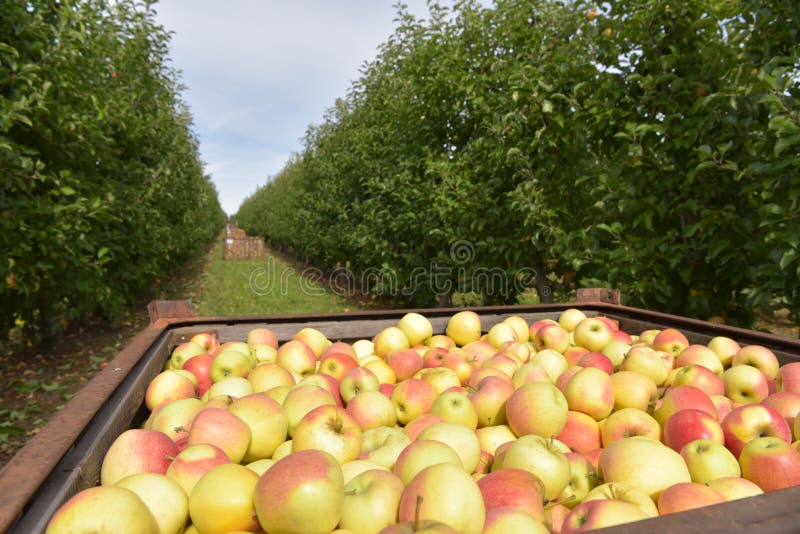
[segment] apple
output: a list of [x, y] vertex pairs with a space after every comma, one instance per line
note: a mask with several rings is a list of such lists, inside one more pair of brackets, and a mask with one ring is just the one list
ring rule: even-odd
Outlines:
[[349, 355], [353, 360], [359, 361], [361, 357], [373, 354], [371, 348], [367, 354], [360, 355], [353, 346], [355, 345], [342, 341], [337, 341], [330, 344], [318, 358], [321, 361], [330, 354], [339, 353]]
[[741, 404], [750, 404], [759, 403], [765, 399], [769, 394], [769, 385], [767, 377], [758, 368], [744, 364], [733, 366], [725, 370], [722, 375], [722, 379], [725, 389], [725, 395], [735, 402]]
[[384, 358], [390, 353], [396, 351], [409, 349], [411, 346], [408, 339], [402, 330], [394, 325], [383, 329], [373, 338], [374, 351], [377, 356]]
[[373, 372], [378, 379], [380, 384], [395, 384], [397, 381], [396, 375], [389, 365], [383, 359], [377, 359], [363, 364], [363, 367]]
[[430, 439], [416, 439], [403, 448], [398, 456], [392, 469], [395, 475], [397, 475], [404, 485], [408, 485], [415, 476], [425, 468], [438, 463], [450, 463], [464, 470], [461, 459], [455, 450], [448, 444], [438, 440]]
[[668, 446], [678, 452], [689, 442], [702, 438], [711, 440], [724, 445], [725, 439], [723, 430], [715, 416], [701, 410], [691, 409], [684, 409], [676, 412], [667, 419], [663, 428], [663, 442]]
[[584, 502], [596, 500], [617, 500], [626, 502], [638, 506], [647, 517], [658, 517], [658, 511], [655, 503], [651, 497], [641, 489], [630, 484], [620, 483], [605, 483], [596, 486], [590, 490], [584, 498]]
[[776, 380], [776, 391], [782, 391], [800, 393], [800, 362], [790, 362], [780, 367]]
[[545, 521], [544, 502], [542, 492], [543, 486], [541, 481], [531, 472], [523, 469], [511, 468], [506, 468], [488, 474], [478, 480], [477, 485], [482, 495], [487, 513], [496, 508], [514, 507], [523, 511], [539, 521]]
[[445, 356], [449, 351], [449, 349], [442, 347], [429, 347], [422, 355], [424, 368], [437, 368], [441, 366]]
[[251, 370], [255, 366], [249, 355], [246, 355], [239, 351], [228, 348], [228, 349], [223, 348], [213, 359], [209, 373], [211, 378], [215, 383], [225, 378], [232, 377], [242, 377], [246, 378]]
[[568, 411], [567, 418], [564, 428], [555, 438], [569, 447], [571, 451], [582, 453], [601, 447], [600, 428], [597, 421], [590, 416], [584, 413], [576, 411]]
[[656, 336], [661, 331], [658, 329], [648, 329], [641, 332], [638, 336], [639, 342], [647, 345], [651, 345]]
[[389, 525], [396, 523], [397, 514], [404, 485], [400, 479], [391, 472], [377, 469], [363, 472], [344, 484], [344, 499], [339, 527], [366, 534], [376, 534]]
[[619, 371], [629, 371], [638, 373], [648, 377], [658, 386], [663, 385], [668, 375], [668, 371], [664, 365], [662, 360], [655, 350], [650, 347], [640, 345], [631, 347], [627, 354], [619, 366]]
[[202, 396], [211, 386], [214, 383], [210, 376], [211, 364], [214, 358], [209, 354], [202, 354], [192, 357], [183, 364], [182, 369], [190, 372], [197, 378], [197, 395]]
[[293, 388], [289, 386], [283, 385], [279, 385], [271, 388], [265, 391], [261, 392], [274, 400], [283, 406], [286, 398], [288, 394]]
[[150, 473], [165, 474], [171, 461], [179, 452], [178, 446], [165, 434], [156, 430], [140, 429], [130, 429], [123, 432], [114, 440], [103, 458], [101, 465], [100, 480], [101, 486], [113, 486], [121, 479], [129, 475], [139, 473]]
[[[501, 371], [510, 378], [521, 365], [521, 362], [511, 355], [499, 352], [482, 363], [482, 369], [496, 369]], [[471, 376], [475, 374], [474, 371]]]
[[210, 444], [203, 443], [195, 445], [188, 446], [177, 454], [169, 465], [165, 475], [175, 481], [184, 491], [188, 498], [199, 479], [207, 472], [214, 467], [231, 462], [226, 453], [218, 447]]
[[314, 373], [304, 377], [296, 384], [301, 385], [315, 385], [321, 387], [329, 392], [334, 399], [336, 404], [340, 406], [344, 406], [344, 402], [340, 394], [341, 386], [339, 380], [329, 374], [321, 373]]
[[[459, 534], [458, 531], [448, 525], [438, 521], [425, 519], [415, 519], [415, 520], [396, 523], [388, 526], [381, 530], [379, 534]], [[341, 534], [356, 534], [347, 532]]]
[[352, 479], [366, 471], [372, 470], [391, 471], [388, 468], [373, 461], [357, 459], [341, 464], [344, 484], [347, 485]]
[[585, 348], [590, 351], [601, 352], [603, 348], [613, 341], [613, 336], [612, 331], [605, 322], [596, 317], [587, 317], [579, 322], [574, 329], [574, 344]]
[[612, 335], [615, 341], [621, 342], [629, 346], [633, 344], [634, 338], [628, 333], [619, 329], [615, 329], [617, 330], [612, 330]]
[[611, 375], [611, 380], [614, 387], [614, 411], [626, 408], [635, 408], [650, 414], [656, 405], [658, 394], [658, 389], [655, 383], [649, 377], [630, 371], [619, 371]]
[[685, 443], [680, 452], [689, 470], [692, 481], [703, 484], [715, 479], [729, 477], [741, 477], [741, 471], [740, 466], [735, 456], [722, 444], [717, 441], [705, 438], [701, 438]]
[[275, 363], [294, 374], [301, 376], [306, 376], [316, 371], [317, 359], [313, 349], [303, 341], [299, 339], [293, 339], [282, 344], [278, 349]]
[[576, 364], [577, 366], [584, 367], [595, 367], [605, 372], [610, 376], [614, 371], [614, 365], [610, 359], [604, 354], [600, 352], [587, 352], [580, 356]]
[[463, 346], [473, 341], [478, 340], [481, 336], [481, 319], [475, 312], [466, 310], [455, 313], [450, 317], [446, 326], [445, 333], [457, 346]]
[[292, 454], [292, 450], [293, 444], [291, 438], [277, 447], [271, 459], [276, 462], [279, 460]]
[[741, 477], [722, 477], [707, 482], [706, 485], [718, 491], [725, 496], [728, 501], [759, 495], [764, 493], [759, 486], [752, 482]]
[[577, 326], [586, 316], [584, 312], [575, 308], [569, 308], [562, 311], [559, 315], [558, 320], [558, 324], [567, 331], [570, 332], [574, 331]]
[[585, 348], [573, 345], [571, 345], [562, 353], [567, 361], [568, 366], [573, 366], [577, 365], [578, 360], [585, 354], [592, 352]]
[[614, 370], [619, 370], [620, 366], [628, 353], [632, 348], [630, 344], [619, 340], [613, 340], [605, 346], [601, 351], [604, 354], [610, 359], [614, 366]]
[[175, 370], [166, 370], [155, 376], [148, 384], [145, 394], [145, 404], [148, 409], [152, 411], [159, 406], [180, 399], [189, 398], [193, 398], [197, 396], [196, 388], [192, 381], [177, 371]]
[[415, 373], [423, 368], [423, 357], [416, 351], [412, 349], [402, 349], [389, 352], [385, 357], [385, 361], [391, 368], [395, 374], [397, 381], [402, 381], [415, 375]]
[[419, 433], [425, 428], [435, 423], [444, 422], [444, 421], [441, 417], [428, 413], [423, 413], [413, 419], [403, 426], [403, 431], [412, 441], [416, 439]]
[[248, 450], [251, 438], [251, 429], [239, 416], [225, 409], [206, 407], [194, 417], [188, 438], [188, 446], [204, 443], [215, 445], [224, 451], [233, 463], [240, 463]]
[[292, 438], [293, 443], [292, 448], [293, 452], [308, 450], [321, 450], [328, 453], [338, 460], [340, 464], [357, 459], [361, 450], [362, 429], [356, 420], [346, 412], [345, 408], [334, 405], [321, 405], [310, 410], [296, 425]]
[[278, 461], [259, 478], [254, 493], [255, 509], [261, 528], [267, 532], [332, 532], [342, 519], [344, 503], [344, 484], [341, 466], [335, 458], [326, 452], [317, 450], [305, 450], [290, 454]]
[[351, 346], [356, 355], [356, 356], [359, 361], [363, 358], [374, 354], [374, 345], [371, 339], [359, 339], [352, 343]]
[[227, 396], [233, 398], [237, 398], [254, 393], [253, 385], [247, 379], [240, 376], [230, 376], [213, 383], [206, 393], [209, 399], [221, 396]]
[[[532, 349], [528, 343], [524, 343], [517, 341], [510, 341], [503, 344], [500, 349], [500, 352], [513, 356], [521, 365], [528, 362], [532, 353]], [[470, 351], [466, 348], [464, 349], [468, 351]]]
[[473, 430], [462, 425], [445, 421], [440, 423], [435, 423], [427, 427], [420, 432], [417, 437], [418, 440], [433, 440], [440, 441], [450, 446], [458, 455], [461, 460], [464, 470], [470, 474], [474, 472], [480, 459], [481, 451], [480, 444], [477, 436]]
[[448, 350], [455, 348], [456, 346], [455, 342], [451, 338], [444, 334], [435, 334], [427, 339], [424, 344], [428, 347], [440, 347], [444, 348]]
[[717, 415], [717, 420], [722, 421], [727, 414], [735, 407], [733, 401], [723, 395], [713, 395], [710, 397], [715, 406]]
[[569, 410], [579, 411], [591, 416], [598, 421], [604, 419], [612, 412], [614, 405], [614, 386], [609, 374], [595, 367], [585, 367], [574, 374], [567, 383], [563, 393], [568, 405]]
[[537, 382], [548, 382], [552, 383], [553, 381], [545, 368], [541, 363], [533, 361], [529, 361], [518, 368], [512, 376], [512, 381], [515, 387], [517, 388], [526, 383]]
[[266, 345], [277, 349], [279, 345], [277, 335], [270, 329], [263, 327], [260, 327], [249, 330], [246, 339], [248, 345]]
[[165, 475], [153, 473], [139, 473], [125, 477], [117, 482], [116, 486], [127, 489], [135, 493], [145, 504], [152, 514], [159, 527], [159, 531], [172, 533], [182, 531], [189, 517], [188, 502], [188, 497], [181, 486]]
[[423, 468], [405, 487], [401, 496], [398, 512], [398, 522], [405, 522], [423, 519], [438, 521], [446, 524], [463, 534], [481, 534], [485, 519], [485, 508], [482, 495], [475, 481], [461, 468], [450, 463], [439, 463]]
[[657, 421], [646, 412], [635, 408], [623, 408], [614, 412], [606, 419], [602, 423], [600, 427], [600, 434], [603, 447], [607, 447], [611, 444], [617, 441], [634, 436], [644, 436], [658, 441], [661, 437], [661, 427]]
[[329, 391], [321, 386], [309, 384], [298, 384], [288, 392], [283, 403], [283, 407], [288, 418], [288, 436], [293, 436], [296, 427], [299, 422], [308, 412], [317, 407], [323, 405], [337, 405], [336, 401]]
[[668, 389], [654, 410], [653, 415], [658, 422], [663, 426], [668, 418], [674, 413], [681, 410], [690, 408], [702, 410], [712, 415], [716, 416], [716, 407], [707, 394], [699, 389], [692, 386], [681, 386]]
[[529, 514], [515, 507], [498, 507], [486, 512], [483, 534], [504, 534], [510, 532], [523, 532], [533, 534], [547, 534], [550, 532], [543, 522], [534, 518]]
[[619, 500], [610, 499], [608, 500], [593, 500], [581, 503], [572, 510], [565, 518], [561, 530], [561, 534], [569, 534], [588, 531], [632, 522], [649, 518], [637, 505]]
[[733, 356], [741, 347], [735, 340], [725, 336], [716, 336], [707, 343], [707, 347], [713, 351], [718, 357], [724, 368], [730, 367]]
[[660, 516], [672, 513], [676, 513], [700, 507], [721, 503], [726, 501], [725, 496], [712, 488], [703, 484], [694, 482], [681, 482], [673, 485], [665, 489], [658, 501], [658, 508]]
[[521, 436], [529, 434], [534, 434], [544, 437], [550, 437], [559, 434], [565, 426], [569, 409], [566, 397], [554, 384], [547, 382], [535, 382], [522, 385], [511, 394], [506, 403], [506, 415], [509, 425], [516, 435]]
[[510, 325], [514, 329], [518, 343], [527, 343], [529, 339], [529, 325], [525, 319], [517, 315], [513, 315], [505, 318], [503, 322]]
[[654, 350], [667, 352], [675, 356], [679, 354], [691, 344], [683, 333], [673, 328], [667, 328], [658, 332], [654, 337], [651, 344]]
[[551, 324], [546, 324], [540, 327], [532, 338], [535, 350], [538, 351], [549, 349], [562, 353], [570, 346], [568, 331], [558, 324], [553, 323]]
[[678, 368], [675, 370], [671, 384], [674, 387], [685, 385], [693, 386], [703, 391], [710, 397], [725, 394], [725, 387], [721, 377], [709, 368], [705, 366], [697, 364], [690, 364]]
[[530, 324], [529, 329], [529, 340], [532, 340], [539, 328], [547, 324], [558, 324], [558, 321], [548, 318], [545, 319], [537, 320]]
[[153, 415], [147, 428], [159, 431], [170, 437], [174, 442], [178, 442], [182, 438], [188, 437], [188, 431], [196, 414], [204, 408], [205, 404], [200, 400], [196, 398], [185, 398], [176, 400], [161, 406]]
[[434, 368], [424, 368], [415, 375], [415, 378], [420, 378], [432, 384], [438, 395], [451, 388], [460, 386], [461, 382], [459, 378], [453, 370], [445, 367], [436, 367]]
[[189, 497], [189, 514], [192, 524], [202, 533], [222, 533], [234, 531], [254, 531], [258, 526], [254, 512], [254, 492], [260, 476], [244, 466], [234, 463], [229, 463], [212, 468], [198, 481]]
[[704, 366], [716, 374], [721, 375], [723, 371], [723, 366], [717, 355], [710, 349], [704, 345], [696, 344], [691, 344], [677, 355], [674, 363], [675, 367], [681, 367], [692, 364]]
[[515, 390], [513, 383], [505, 379], [494, 376], [487, 376], [478, 383], [473, 392], [469, 394], [469, 399], [475, 408], [478, 427], [488, 427], [507, 423], [506, 412], [506, 403], [508, 399]]
[[317, 360], [331, 344], [331, 341], [318, 329], [311, 327], [304, 327], [295, 334], [292, 339], [304, 342], [313, 352], [315, 356]]
[[255, 393], [234, 400], [229, 407], [229, 411], [240, 418], [250, 428], [251, 438], [246, 453], [241, 461], [249, 463], [259, 459], [270, 458], [278, 446], [286, 440], [288, 429], [288, 418], [281, 404], [266, 395], [259, 393]]
[[570, 478], [569, 482], [563, 491], [558, 501], [569, 508], [573, 508], [583, 501], [588, 492], [599, 484], [600, 478], [595, 468], [589, 460], [580, 453], [570, 452], [565, 454], [570, 464]]
[[45, 534], [56, 534], [70, 532], [115, 532], [135, 534], [160, 534], [159, 525], [148, 507], [137, 494], [128, 489], [115, 486], [95, 486], [80, 491], [63, 503], [48, 522]]
[[367, 460], [382, 466], [388, 469], [392, 469], [402, 451], [408, 446], [411, 441], [401, 428], [397, 427], [382, 426], [366, 430], [362, 435], [361, 451], [358, 459]]
[[551, 349], [545, 349], [532, 354], [529, 363], [537, 363], [545, 369], [552, 382], [555, 382], [562, 373], [567, 370], [568, 366], [566, 359], [561, 353]]
[[765, 492], [769, 492], [793, 486], [800, 485], [800, 451], [791, 446], [788, 442], [778, 437], [767, 436], [754, 438], [743, 447], [739, 456], [739, 461], [742, 473], [742, 477], [755, 483]]
[[725, 444], [733, 453], [738, 458], [745, 445], [753, 439], [761, 437], [776, 437], [787, 443], [791, 442], [791, 430], [783, 417], [774, 408], [761, 404], [746, 404], [734, 408], [721, 422], [725, 438]]
[[327, 353], [321, 360], [317, 372], [327, 374], [333, 377], [340, 382], [349, 371], [359, 366], [358, 361], [348, 354], [342, 353]]
[[658, 441], [648, 437], [634, 436], [615, 441], [602, 450], [599, 459], [599, 468], [606, 483], [622, 483], [631, 484], [640, 488], [657, 503], [660, 495], [667, 487], [680, 482], [691, 482], [691, 476], [685, 463], [679, 453]]
[[178, 369], [182, 368], [185, 362], [193, 357], [210, 352], [201, 345], [195, 342], [190, 341], [179, 344], [173, 351], [170, 356], [169, 363], [173, 369]]
[[518, 338], [515, 329], [510, 325], [504, 322], [499, 322], [490, 327], [485, 339], [487, 343], [488, 343], [497, 350], [508, 341], [518, 341]]
[[523, 469], [532, 473], [540, 479], [544, 488], [543, 497], [548, 501], [553, 500], [559, 496], [570, 481], [570, 466], [569, 461], [562, 448], [567, 448], [562, 444], [557, 444], [553, 438], [548, 439], [535, 435], [527, 435], [519, 438], [510, 444], [502, 460], [502, 469], [513, 468]]
[[340, 394], [342, 399], [345, 404], [349, 403], [355, 396], [362, 392], [369, 391], [378, 391], [380, 385], [380, 381], [373, 371], [364, 367], [355, 367], [349, 371], [341, 380], [340, 385]]
[[750, 365], [760, 370], [768, 379], [776, 380], [780, 366], [778, 359], [770, 349], [760, 345], [748, 345], [743, 347], [733, 355], [731, 366], [744, 365]]
[[264, 344], [255, 344], [250, 346], [250, 351], [251, 357], [255, 358], [256, 364], [261, 363], [275, 363], [277, 359], [277, 349], [270, 345]]
[[492, 426], [483, 427], [479, 427], [475, 432], [478, 438], [481, 451], [490, 455], [493, 459], [497, 449], [501, 445], [516, 440], [517, 436], [511, 431], [510, 427], [501, 424]]
[[366, 430], [381, 426], [392, 426], [396, 424], [396, 412], [395, 407], [391, 400], [383, 394], [376, 390], [368, 390], [356, 394], [348, 403], [346, 409], [347, 413], [358, 423], [362, 430]]
[[264, 362], [255, 366], [247, 376], [247, 380], [251, 383], [254, 393], [264, 392], [276, 386], [287, 386], [291, 387], [295, 385], [295, 379], [289, 371], [275, 363]]
[[423, 344], [433, 335], [433, 327], [429, 319], [419, 313], [413, 312], [408, 312], [398, 322], [397, 326], [405, 335], [408, 341], [411, 346]]
[[474, 431], [477, 427], [478, 423], [478, 417], [477, 410], [468, 396], [464, 394], [453, 391], [446, 391], [438, 396], [431, 405], [429, 413], [440, 416], [445, 421], [462, 425]]
[[[795, 424], [798, 414], [800, 414], [800, 393], [783, 391], [773, 393], [766, 397], [761, 404], [771, 407], [783, 416], [790, 428]], [[792, 434], [795, 439], [800, 439], [796, 431]]]
[[437, 396], [436, 390], [430, 383], [422, 379], [410, 378], [399, 383], [391, 395], [391, 400], [395, 406], [398, 424], [406, 424], [421, 414], [428, 413], [430, 408]]
[[466, 383], [475, 369], [475, 367], [469, 354], [464, 349], [458, 348], [449, 350], [442, 360], [442, 367], [450, 369], [458, 376], [460, 383]]

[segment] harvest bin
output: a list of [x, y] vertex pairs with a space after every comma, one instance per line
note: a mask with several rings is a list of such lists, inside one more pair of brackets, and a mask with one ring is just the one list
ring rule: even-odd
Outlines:
[[[199, 332], [212, 331], [223, 341], [245, 340], [250, 329], [264, 325], [273, 330], [282, 343], [304, 326], [314, 326], [333, 340], [353, 341], [360, 338], [370, 338], [383, 328], [394, 325], [407, 311], [416, 311], [431, 319], [436, 333], [443, 332], [448, 318], [459, 309], [436, 309], [379, 311], [336, 314], [223, 318], [159, 318], [146, 328], [65, 406], [0, 472], [0, 532], [27, 534], [43, 532], [50, 517], [61, 504], [82, 489], [97, 484], [103, 456], [116, 437], [125, 430], [142, 423], [147, 415], [143, 402], [146, 385], [163, 367], [174, 347]], [[510, 315], [520, 315], [529, 322], [545, 318], [556, 318], [565, 308], [578, 307], [590, 316], [605, 315], [619, 321], [622, 329], [634, 333], [653, 328], [678, 328], [693, 343], [705, 343], [716, 335], [728, 336], [743, 344], [761, 344], [773, 350], [782, 364], [800, 360], [800, 342], [757, 332], [597, 301], [546, 305], [471, 308], [481, 316], [484, 330]], [[602, 530], [615, 533], [690, 532], [800, 532], [800, 486], [750, 498], [641, 521]]]

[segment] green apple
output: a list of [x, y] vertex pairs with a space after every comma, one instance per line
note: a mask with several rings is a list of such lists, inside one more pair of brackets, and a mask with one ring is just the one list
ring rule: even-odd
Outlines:
[[633, 485], [642, 489], [657, 503], [661, 492], [672, 484], [692, 481], [687, 467], [680, 454], [658, 441], [648, 437], [634, 436], [615, 441], [602, 450], [599, 459], [599, 468], [606, 482], [619, 482]]
[[179, 484], [165, 475], [152, 473], [140, 473], [125, 477], [117, 482], [116, 486], [130, 490], [137, 494], [149, 509], [158, 524], [161, 533], [175, 533], [181, 531], [189, 518], [188, 503], [188, 496]]
[[425, 468], [438, 463], [450, 463], [462, 469], [463, 465], [461, 459], [454, 449], [449, 445], [440, 441], [434, 440], [417, 439], [406, 446], [398, 456], [392, 471], [398, 476], [404, 485], [408, 485], [414, 477]]
[[433, 327], [429, 319], [419, 313], [411, 312], [404, 315], [398, 322], [397, 326], [405, 335], [408, 340], [410, 346], [414, 346], [422, 344], [433, 335]]
[[473, 341], [477, 341], [481, 336], [482, 330], [480, 317], [474, 311], [465, 310], [456, 313], [450, 317], [446, 326], [445, 333], [457, 346], [463, 346]]
[[464, 426], [474, 431], [477, 427], [478, 423], [478, 415], [474, 405], [468, 396], [462, 393], [455, 391], [446, 391], [438, 396], [431, 405], [429, 412], [440, 417], [446, 421]]
[[217, 354], [211, 364], [210, 375], [213, 382], [217, 382], [225, 378], [234, 376], [237, 377], [247, 377], [254, 366], [249, 354], [244, 354], [236, 350], [229, 349], [223, 350]]
[[192, 522], [202, 534], [223, 534], [233, 531], [254, 531], [258, 526], [255, 515], [254, 492], [260, 477], [254, 472], [241, 464], [228, 463], [212, 468], [198, 481], [189, 497], [189, 514]]
[[709, 439], [698, 439], [685, 444], [680, 452], [689, 470], [693, 482], [706, 483], [714, 479], [741, 476], [741, 468], [736, 458], [724, 445]]
[[477, 436], [473, 430], [462, 425], [454, 423], [444, 422], [433, 424], [421, 431], [417, 437], [418, 440], [433, 440], [440, 441], [450, 446], [458, 455], [461, 460], [464, 470], [468, 473], [473, 473], [477, 467], [480, 459], [481, 453], [480, 444]]
[[288, 428], [288, 418], [282, 406], [276, 401], [262, 393], [255, 393], [234, 400], [229, 407], [229, 411], [240, 418], [250, 428], [251, 438], [249, 444], [242, 461], [248, 463], [256, 460], [270, 458], [278, 446], [286, 440]]
[[344, 489], [344, 499], [341, 519], [338, 527], [351, 530], [356, 533], [363, 534], [376, 534], [388, 525], [396, 523], [400, 499], [405, 486], [399, 478], [392, 472], [378, 469], [372, 469], [361, 473], [345, 484]]
[[438, 521], [446, 524], [463, 534], [478, 534], [482, 532], [485, 520], [485, 508], [482, 495], [476, 483], [465, 470], [451, 463], [438, 463], [425, 468], [416, 475], [403, 490], [398, 508], [398, 522], [407, 522], [422, 519]]
[[48, 523], [45, 534], [58, 534], [76, 532], [112, 532], [122, 534], [160, 534], [159, 525], [150, 510], [137, 494], [128, 489], [115, 486], [96, 486], [80, 491], [59, 507]]
[[547, 500], [553, 500], [560, 496], [570, 481], [570, 463], [562, 448], [563, 444], [557, 444], [554, 438], [549, 439], [536, 435], [524, 435], [510, 444], [502, 460], [502, 468], [514, 468], [523, 469], [532, 473], [540, 479], [544, 488], [544, 493], [543, 497]]

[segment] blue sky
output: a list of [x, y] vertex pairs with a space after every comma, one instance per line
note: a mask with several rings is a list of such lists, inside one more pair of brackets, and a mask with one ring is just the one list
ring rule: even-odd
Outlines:
[[[321, 122], [324, 113], [338, 97], [344, 97], [353, 80], [358, 78], [360, 66], [375, 57], [378, 46], [393, 33], [396, 0], [161, 0], [156, 6], [158, 22], [172, 33], [170, 56], [187, 89], [183, 96], [191, 109], [206, 169], [216, 184], [223, 209], [233, 215], [244, 198], [282, 169], [291, 154], [302, 149], [301, 140], [308, 126]], [[404, 0], [411, 13], [419, 17], [428, 16], [426, 0]]]

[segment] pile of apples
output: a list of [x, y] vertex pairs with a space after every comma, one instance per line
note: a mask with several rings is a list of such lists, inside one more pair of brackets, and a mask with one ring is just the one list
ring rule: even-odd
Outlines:
[[144, 399], [150, 415], [140, 428], [128, 429], [116, 439], [103, 459], [100, 484], [72, 496], [51, 518], [47, 532], [225, 533], [245, 532], [321, 534], [435, 532], [442, 533], [581, 532], [760, 494], [800, 484], [800, 427], [800, 361], [781, 366], [774, 353], [761, 345], [741, 345], [728, 337], [715, 337], [707, 345], [691, 344], [680, 330], [670, 329], [625, 333], [615, 321], [570, 307], [557, 318], [530, 323], [511, 315], [487, 329], [474, 311], [459, 311], [450, 317], [444, 333], [435, 334], [430, 320], [417, 313], [407, 313], [397, 324], [352, 344], [328, 339], [320, 330], [307, 326], [282, 345], [268, 328], [252, 328], [246, 340], [222, 343], [206, 332], [175, 348], [164, 370], [150, 382]]

